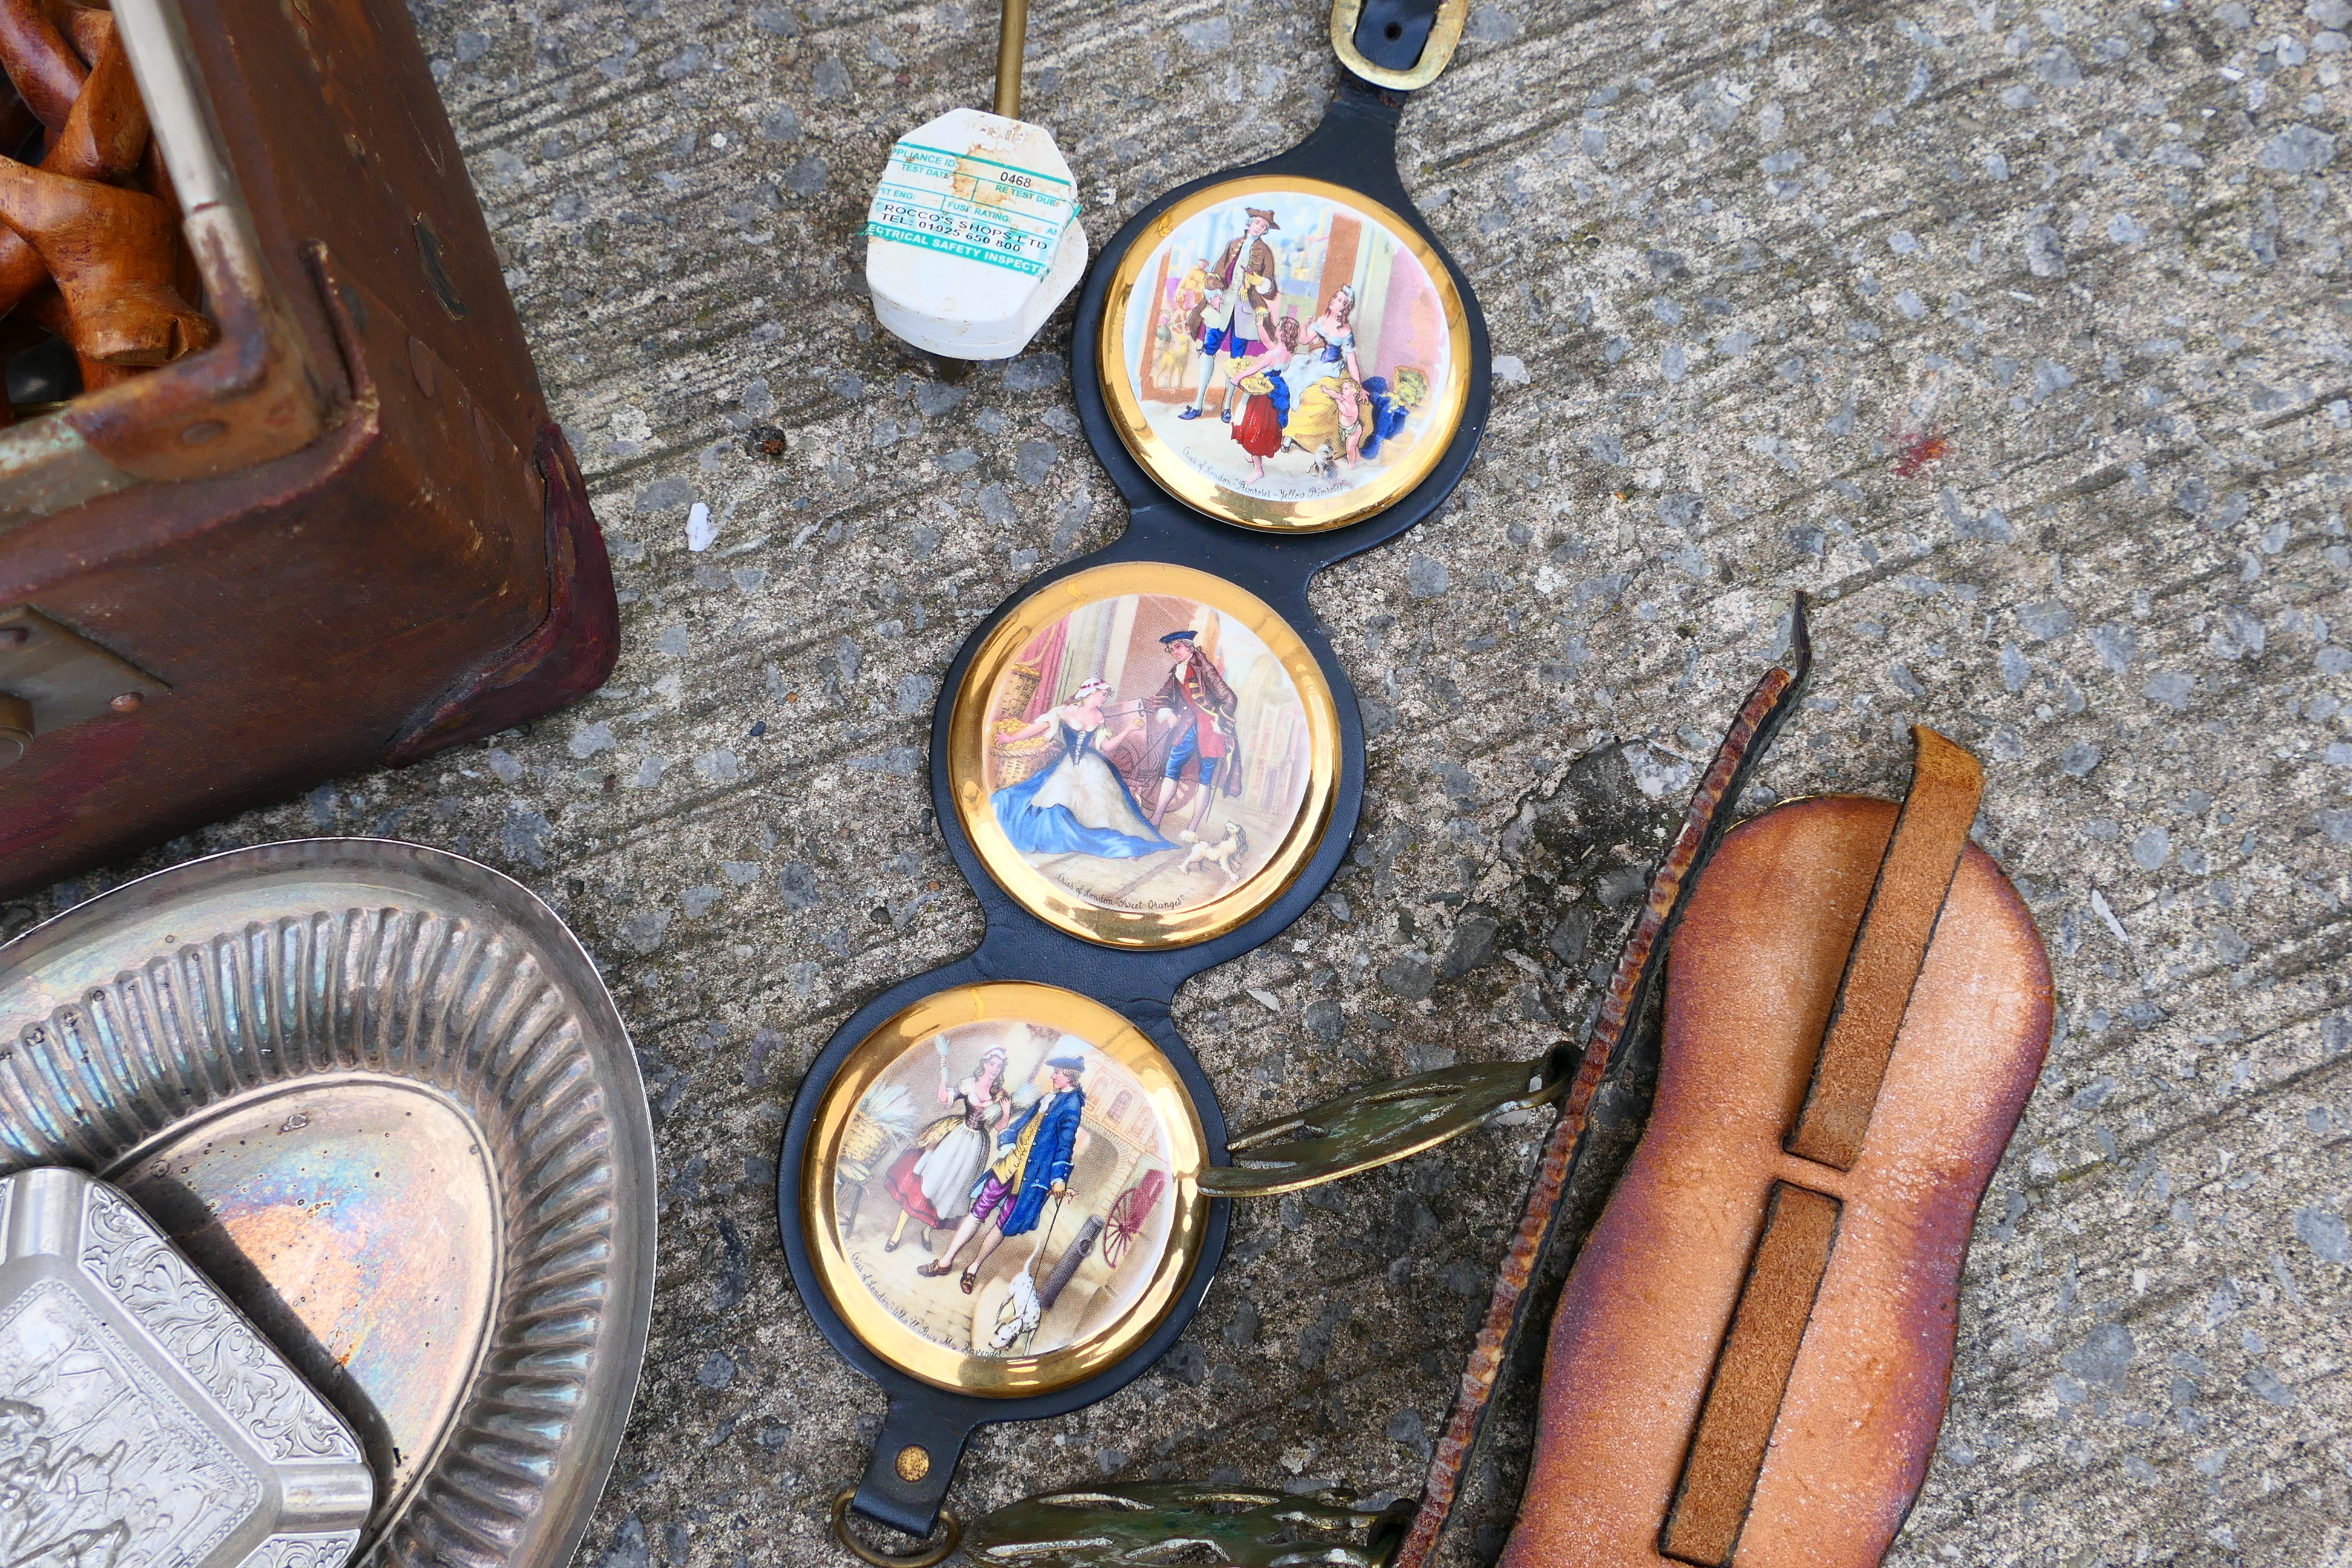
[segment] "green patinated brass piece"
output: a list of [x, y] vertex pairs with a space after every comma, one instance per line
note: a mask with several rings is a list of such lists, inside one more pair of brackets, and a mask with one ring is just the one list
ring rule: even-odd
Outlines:
[[1230, 1165], [1207, 1167], [1200, 1173], [1201, 1188], [1215, 1197], [1270, 1196], [1327, 1183], [1423, 1152], [1483, 1124], [1492, 1116], [1548, 1102], [1563, 1091], [1570, 1074], [1547, 1063], [1499, 1062], [1460, 1065], [1361, 1088], [1286, 1119], [1248, 1131], [1229, 1141]]
[[966, 1537], [966, 1551], [978, 1563], [1009, 1568], [1159, 1568], [1172, 1563], [1218, 1568], [1381, 1568], [1390, 1562], [1412, 1510], [1406, 1501], [1381, 1512], [1360, 1509], [1347, 1490], [1326, 1490], [1297, 1496], [1247, 1489], [1158, 1482], [1043, 1494], [1014, 1502], [978, 1521]]

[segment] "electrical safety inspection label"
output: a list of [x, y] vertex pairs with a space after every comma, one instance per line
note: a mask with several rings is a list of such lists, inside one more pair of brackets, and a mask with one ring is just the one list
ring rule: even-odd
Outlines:
[[896, 143], [871, 206], [866, 232], [871, 237], [955, 256], [1032, 276], [1045, 273], [1064, 231], [1076, 211], [1075, 188], [1068, 180], [982, 157], [904, 141]]

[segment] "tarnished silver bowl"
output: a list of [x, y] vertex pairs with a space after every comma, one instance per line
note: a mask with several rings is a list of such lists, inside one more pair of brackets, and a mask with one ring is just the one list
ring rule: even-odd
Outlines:
[[569, 1560], [616, 1450], [646, 1345], [655, 1251], [655, 1184], [648, 1107], [622, 1023], [589, 958], [553, 913], [516, 882], [456, 855], [385, 840], [327, 839], [274, 845], [194, 861], [110, 890], [0, 947], [0, 1173], [68, 1165], [115, 1182], [197, 1263], [356, 1432], [377, 1486], [360, 1547], [369, 1560], [453, 1568], [556, 1568]]

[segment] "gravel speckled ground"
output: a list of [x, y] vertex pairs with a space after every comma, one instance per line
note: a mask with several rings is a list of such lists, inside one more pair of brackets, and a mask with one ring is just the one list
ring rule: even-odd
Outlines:
[[[1537, 1051], [1580, 1021], [1693, 767], [1774, 647], [1791, 590], [1814, 593], [1822, 668], [1754, 795], [1902, 788], [1914, 720], [1976, 748], [1991, 772], [1979, 837], [2024, 889], [2056, 963], [2060, 1037], [1975, 1234], [1949, 1420], [1895, 1563], [2352, 1563], [2352, 1386], [2347, 1383], [2352, 1063], [2352, 598], [2347, 598], [2347, 4], [1506, 5], [1477, 7], [1457, 64], [1405, 117], [1405, 179], [1474, 279], [1499, 355], [1493, 429], [1456, 506], [1393, 546], [1330, 574], [1315, 595], [1377, 732], [1360, 847], [1333, 892], [1285, 939], [1189, 986], [1176, 1016], [1242, 1122], [1412, 1068]], [[937, 679], [970, 624], [1034, 572], [1115, 534], [1122, 510], [1077, 437], [1065, 372], [1066, 310], [1030, 356], [944, 386], [902, 361], [861, 300], [863, 202], [898, 132], [987, 92], [993, 8], [961, 5], [450, 0], [416, 10], [555, 404], [586, 468], [619, 563], [627, 643], [613, 684], [580, 709], [403, 773], [353, 778], [0, 912], [6, 931], [171, 857], [307, 833], [379, 832], [446, 845], [513, 871], [557, 905], [607, 966], [656, 1098], [665, 1223], [653, 1349], [629, 1438], [583, 1554], [599, 1568], [835, 1563], [824, 1509], [861, 1464], [880, 1399], [827, 1352], [791, 1290], [775, 1237], [772, 1156], [800, 1071], [859, 1001], [973, 944], [978, 915], [928, 825], [922, 749]], [[964, 1512], [1087, 1477], [1226, 1476], [1411, 1491], [1443, 1413], [1540, 1127], [1515, 1126], [1328, 1193], [1244, 1211], [1228, 1264], [1186, 1342], [1159, 1372], [1095, 1409], [979, 1440], [954, 1498]], [[1286, 145], [1313, 124], [1334, 79], [1321, 7], [1295, 0], [1038, 3], [1029, 103], [1078, 169], [1096, 243], [1160, 188]], [[790, 434], [781, 458], [746, 450], [755, 423]], [[1495, 1537], [1466, 1530], [1448, 1560], [1476, 1563]], [[717, 536], [688, 550], [696, 500]]]

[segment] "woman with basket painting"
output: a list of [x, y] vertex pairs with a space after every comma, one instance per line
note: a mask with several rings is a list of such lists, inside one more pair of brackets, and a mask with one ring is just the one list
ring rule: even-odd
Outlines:
[[955, 1109], [929, 1123], [891, 1165], [886, 1176], [886, 1186], [900, 1205], [900, 1215], [884, 1250], [896, 1251], [910, 1217], [928, 1230], [953, 1226], [971, 1208], [974, 1186], [988, 1160], [994, 1138], [1012, 1110], [1011, 1096], [1002, 1084], [1008, 1058], [1003, 1047], [990, 1047], [973, 1072], [959, 1083], [950, 1084], [949, 1042], [943, 1034], [933, 1041], [940, 1054], [939, 1102]]

